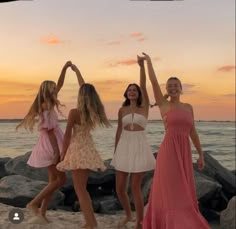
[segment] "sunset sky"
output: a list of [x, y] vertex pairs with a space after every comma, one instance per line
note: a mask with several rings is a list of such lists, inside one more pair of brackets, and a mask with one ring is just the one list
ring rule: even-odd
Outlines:
[[[165, 93], [165, 82], [171, 76], [176, 76], [181, 79], [183, 86], [182, 101], [190, 103], [194, 107], [195, 119], [208, 120], [235, 120], [235, 0], [208, 0], [156, 1], [101, 0], [35, 0], [0, 3], [0, 53], [1, 57], [0, 66], [0, 119], [22, 118], [28, 110], [38, 90], [40, 83], [44, 80], [52, 80], [56, 81], [65, 62], [70, 60], [77, 65], [86, 81], [94, 84], [102, 99], [109, 118], [117, 119], [117, 112], [123, 101], [123, 93], [129, 83], [139, 82], [139, 70], [136, 60], [136, 55], [146, 51], [152, 58], [154, 67], [163, 90]], [[59, 95], [61, 102], [67, 106], [63, 113], [67, 116], [69, 109], [75, 106], [78, 88], [77, 80], [73, 72], [69, 69], [66, 76], [65, 84]], [[157, 107], [150, 110], [150, 119], [160, 119], [160, 114]], [[147, 76], [147, 85], [151, 102], [154, 102], [152, 89]]]

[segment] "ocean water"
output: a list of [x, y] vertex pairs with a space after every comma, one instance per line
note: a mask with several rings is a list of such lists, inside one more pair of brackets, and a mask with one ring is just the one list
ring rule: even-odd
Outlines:
[[[199, 135], [203, 150], [206, 150], [225, 167], [231, 170], [235, 169], [235, 122], [197, 121], [195, 124]], [[38, 138], [38, 133], [36, 129], [33, 133], [28, 132], [23, 129], [16, 131], [15, 127], [20, 122], [16, 121], [0, 120], [0, 157], [14, 157], [25, 154], [26, 152], [31, 151]], [[92, 133], [94, 141], [103, 159], [108, 159], [113, 157], [115, 137], [117, 125], [117, 121], [112, 121], [112, 128], [98, 128]], [[149, 121], [146, 130], [148, 140], [153, 152], [157, 152], [160, 145], [164, 137], [164, 127], [162, 121]], [[197, 159], [197, 154], [193, 145], [192, 144], [193, 156], [193, 161]], [[61, 121], [60, 126], [64, 131], [66, 126], [66, 121]]]

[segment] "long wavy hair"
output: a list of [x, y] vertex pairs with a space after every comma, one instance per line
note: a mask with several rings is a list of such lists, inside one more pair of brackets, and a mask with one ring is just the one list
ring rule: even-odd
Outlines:
[[122, 106], [129, 106], [130, 104], [130, 100], [128, 98], [128, 91], [130, 87], [131, 86], [135, 86], [138, 92], [138, 97], [136, 105], [139, 107], [141, 106], [142, 102], [142, 93], [140, 87], [135, 83], [131, 83], [133, 84], [129, 84], [125, 91], [123, 95], [125, 97], [125, 101], [123, 102]]
[[81, 125], [85, 125], [92, 129], [94, 129], [97, 125], [100, 126], [107, 127], [111, 126], [110, 122], [109, 122], [105, 112], [105, 110], [100, 98], [95, 88], [92, 84], [84, 83], [80, 88], [78, 93], [77, 108], [79, 112]]
[[32, 131], [36, 121], [36, 117], [40, 115], [43, 111], [42, 104], [45, 104], [48, 110], [51, 111], [55, 105], [57, 109], [61, 114], [59, 107], [60, 106], [62, 105], [58, 99], [57, 100], [57, 95], [55, 91], [56, 89], [56, 83], [53, 81], [46, 80], [41, 83], [39, 90], [35, 98], [33, 103], [30, 108], [28, 112], [22, 121], [18, 126], [17, 124], [16, 131], [19, 127], [23, 127], [28, 130]]

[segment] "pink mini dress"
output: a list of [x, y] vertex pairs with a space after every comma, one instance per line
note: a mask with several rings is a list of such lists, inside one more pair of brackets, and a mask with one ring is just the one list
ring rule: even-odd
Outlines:
[[32, 152], [28, 160], [27, 164], [33, 167], [41, 168], [43, 167], [47, 167], [53, 164], [57, 164], [59, 160], [60, 156], [60, 155], [56, 154], [54, 151], [49, 138], [48, 131], [53, 129], [53, 131], [56, 137], [59, 149], [60, 153], [61, 152], [63, 139], [64, 135], [58, 124], [58, 118], [57, 113], [53, 110], [49, 111], [45, 109], [39, 117], [39, 122], [38, 126], [39, 136], [38, 140], [35, 146], [33, 147]]

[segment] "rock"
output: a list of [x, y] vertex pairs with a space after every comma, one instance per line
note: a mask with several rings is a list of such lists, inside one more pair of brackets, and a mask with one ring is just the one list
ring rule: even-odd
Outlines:
[[107, 196], [105, 199], [104, 197], [102, 201], [101, 199], [99, 204], [100, 206], [97, 212], [98, 213], [111, 215], [109, 214], [116, 214], [117, 210], [121, 210], [122, 208], [118, 200], [119, 199], [117, 199], [113, 196]]
[[221, 193], [222, 186], [219, 182], [215, 181], [211, 178], [206, 176], [207, 175], [202, 174], [197, 171], [194, 171], [195, 185], [196, 186], [197, 198], [200, 202], [206, 202], [214, 197], [215, 194], [219, 195], [220, 191]]
[[[233, 174], [232, 172], [225, 168], [215, 159], [207, 152], [209, 151], [204, 151], [205, 165], [204, 169], [201, 171], [199, 171], [199, 172], [204, 174], [219, 182], [223, 187], [222, 187], [228, 198], [230, 198], [236, 194], [236, 178]], [[197, 170], [197, 167], [195, 163], [194, 166], [195, 170]]]
[[6, 157], [4, 158], [0, 158], [0, 178], [4, 177], [5, 176], [9, 175], [7, 172], [5, 168], [5, 164], [11, 159], [10, 157]]
[[230, 172], [233, 173], [236, 177], [236, 169], [235, 169]]
[[28, 165], [27, 162], [30, 156], [31, 152], [27, 152], [26, 154], [16, 157], [10, 160], [5, 164], [5, 168], [8, 174], [17, 175], [15, 174], [20, 175], [30, 178], [34, 180], [43, 181], [47, 182], [48, 180], [47, 168], [34, 168]]
[[89, 175], [87, 186], [87, 190], [88, 190], [91, 196], [112, 195], [115, 191], [115, 173], [114, 169], [107, 169], [106, 171], [102, 172], [96, 172], [92, 171]]
[[[6, 204], [11, 205], [17, 207], [25, 207], [27, 203], [33, 199], [47, 184], [46, 182], [40, 181], [36, 181], [32, 180], [29, 178], [19, 175], [12, 175], [4, 177], [0, 181], [0, 202]], [[59, 192], [61, 191], [56, 191], [54, 194], [49, 206], [50, 210], [55, 208], [63, 201], [64, 197], [63, 193]]]
[[236, 176], [236, 170], [232, 170], [231, 172]]
[[77, 198], [73, 185], [65, 185], [59, 190], [65, 195], [64, 204], [65, 206], [69, 206], [73, 207], [73, 206], [75, 202], [76, 200], [77, 202]]
[[220, 221], [221, 229], [235, 229], [236, 221], [235, 217], [236, 215], [236, 208], [235, 210], [236, 202], [236, 196], [234, 196], [229, 202], [228, 206], [227, 207], [224, 211], [221, 212]]
[[[217, 173], [216, 171], [215, 177], [217, 181], [218, 181], [222, 184], [224, 192], [229, 193], [227, 194], [231, 194], [227, 196], [232, 197], [234, 195], [236, 195], [236, 187], [235, 183], [236, 181], [236, 177], [234, 174], [232, 177], [225, 173], [224, 171], [220, 170]], [[230, 177], [230, 181], [229, 179]]]
[[211, 209], [204, 208], [200, 206], [199, 205], [199, 209], [201, 213], [208, 222], [211, 221], [218, 221], [219, 223], [220, 217], [220, 213]]
[[[5, 165], [6, 172], [9, 174], [15, 174], [24, 176], [30, 178], [34, 180], [42, 181], [46, 181], [47, 183], [48, 179], [47, 168], [34, 168], [28, 165], [27, 164], [28, 159], [31, 153], [32, 152], [27, 152], [25, 155], [19, 156], [8, 161]], [[102, 192], [114, 193], [115, 185], [115, 174], [114, 169], [112, 169], [110, 165], [109, 167], [110, 160], [103, 162], [107, 165], [108, 169], [104, 172], [96, 172], [92, 171], [89, 176], [88, 181], [88, 187], [89, 191], [92, 190], [91, 192], [94, 196], [95, 195], [97, 194], [95, 190], [99, 189], [104, 191]], [[72, 186], [73, 184], [71, 173], [70, 171], [66, 172], [67, 178], [66, 186]]]

